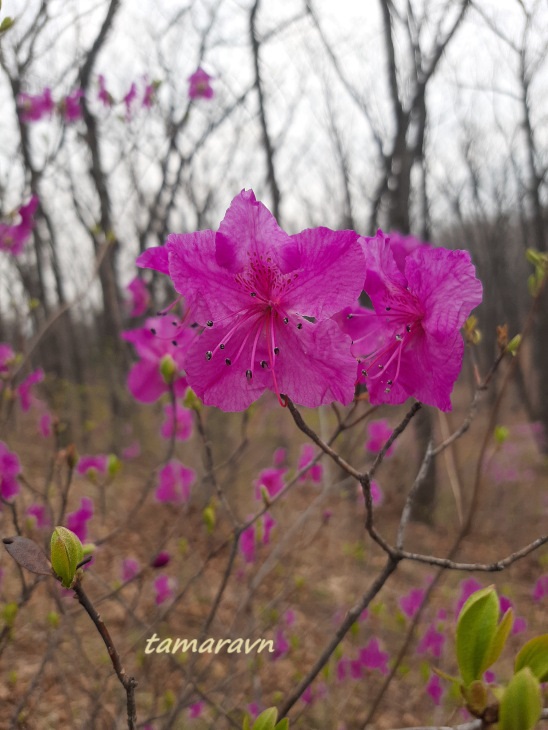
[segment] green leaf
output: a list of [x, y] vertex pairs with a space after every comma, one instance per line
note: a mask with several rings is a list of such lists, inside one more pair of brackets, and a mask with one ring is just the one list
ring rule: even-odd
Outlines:
[[289, 730], [289, 718], [285, 718], [282, 720], [277, 724], [276, 725], [274, 730]]
[[250, 730], [249, 717], [248, 715], [245, 715], [243, 722], [242, 729], [243, 730]]
[[275, 730], [275, 727], [278, 715], [278, 712], [276, 708], [269, 708], [260, 714], [253, 725], [252, 730]]
[[517, 655], [514, 668], [516, 673], [525, 667], [529, 667], [531, 671], [540, 683], [548, 681], [548, 634], [544, 634], [529, 641], [524, 645]]
[[13, 18], [9, 17], [5, 17], [0, 24], [0, 33], [2, 33], [6, 31], [13, 26], [14, 22]]
[[529, 668], [525, 667], [513, 676], [504, 693], [499, 708], [499, 730], [532, 730], [540, 717], [542, 708], [540, 685]]
[[493, 638], [487, 655], [485, 661], [485, 665], [482, 673], [493, 664], [494, 664], [499, 657], [504, 647], [513, 625], [513, 611], [511, 608], [507, 610], [498, 626], [495, 634]]
[[456, 649], [458, 665], [465, 686], [469, 685], [475, 680], [481, 679], [483, 673], [487, 667], [490, 648], [497, 633], [497, 625], [499, 613], [499, 600], [494, 586], [490, 586], [471, 595], [464, 605], [459, 616], [456, 635]]

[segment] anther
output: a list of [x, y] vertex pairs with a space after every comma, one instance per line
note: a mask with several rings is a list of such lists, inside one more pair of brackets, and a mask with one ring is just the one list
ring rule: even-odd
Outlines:
[[406, 326], [406, 330], [409, 334], [411, 331], [411, 325], [407, 324]]
[[387, 383], [388, 386], [390, 386], [394, 383], [393, 382], [392, 380], [388, 380]]
[[391, 307], [390, 306], [386, 306], [385, 309], [386, 311], [390, 311], [391, 309]]
[[225, 345], [224, 344], [220, 344], [219, 347], [220, 350], [224, 350], [225, 349]]
[[396, 333], [395, 338], [397, 341], [401, 341], [403, 339], [401, 334], [397, 334]]
[[277, 355], [278, 355], [280, 351], [278, 347], [275, 347], [274, 350], [274, 354]]
[[267, 363], [264, 359], [260, 364], [263, 369], [267, 367]]
[[389, 392], [390, 394], [390, 389], [391, 388], [387, 387], [384, 392], [388, 394]]
[[301, 323], [300, 322], [297, 326], [297, 329], [301, 330], [303, 328], [303, 324]]
[[150, 332], [154, 335], [156, 335], [156, 329], [154, 328], [150, 328]]
[[176, 326], [178, 326], [178, 322], [174, 321], [172, 321], [172, 326], [178, 327]]
[[178, 344], [176, 340], [173, 340], [172, 343], [173, 346], [177, 346]]
[[284, 324], [288, 324], [289, 322], [289, 318], [285, 317], [283, 320]]
[[246, 369], [246, 377], [249, 382], [252, 378], [252, 371], [248, 369], [247, 371]]
[[349, 320], [352, 319], [354, 315], [351, 313], [350, 312], [347, 316], [348, 321]]
[[213, 322], [212, 320], [208, 320], [206, 323], [206, 324], [208, 327], [212, 327], [213, 326]]
[[378, 367], [379, 370], [381, 370], [385, 367], [384, 366], [383, 364], [379, 364]]
[[255, 297], [258, 295], [254, 292], [251, 292], [250, 295], [251, 297]]
[[364, 369], [363, 368], [361, 372], [364, 377], [368, 376], [367, 375], [367, 371]]
[[231, 360], [228, 358], [225, 359], [225, 364], [227, 365], [231, 365]]
[[205, 356], [206, 358], [206, 360], [210, 361], [212, 358], [213, 353], [211, 351], [207, 351]]

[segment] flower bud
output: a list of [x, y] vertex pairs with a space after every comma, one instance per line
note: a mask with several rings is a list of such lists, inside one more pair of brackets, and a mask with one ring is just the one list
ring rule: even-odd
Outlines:
[[119, 473], [122, 468], [123, 464], [122, 463], [115, 454], [109, 454], [107, 461], [107, 472], [110, 477], [113, 478]]
[[53, 532], [51, 540], [51, 562], [54, 573], [61, 580], [63, 587], [67, 588], [71, 587], [75, 579], [78, 565], [82, 560], [84, 556], [82, 543], [76, 535], [65, 527], [57, 526]]
[[177, 373], [177, 365], [173, 359], [171, 355], [167, 354], [162, 357], [160, 364], [160, 371], [165, 383], [169, 385], [173, 383], [174, 380]]

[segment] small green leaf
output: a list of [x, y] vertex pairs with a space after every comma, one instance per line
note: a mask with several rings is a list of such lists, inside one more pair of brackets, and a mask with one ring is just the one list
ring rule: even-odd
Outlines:
[[61, 579], [62, 585], [66, 588], [70, 588], [75, 578], [78, 565], [84, 557], [82, 543], [76, 535], [65, 527], [57, 526], [54, 530], [51, 539], [51, 563], [55, 575]]
[[252, 730], [275, 730], [275, 727], [278, 715], [278, 712], [276, 708], [269, 708], [260, 714], [253, 725]]
[[3, 33], [13, 26], [14, 22], [13, 18], [9, 17], [5, 17], [0, 24], [0, 33]]
[[548, 633], [534, 638], [526, 643], [519, 652], [515, 661], [515, 673], [527, 666], [540, 683], [548, 681]]
[[499, 657], [504, 647], [513, 625], [513, 611], [511, 608], [507, 610], [498, 626], [489, 648], [489, 651], [485, 659], [483, 672], [495, 663]]
[[504, 426], [496, 426], [494, 430], [494, 436], [496, 443], [500, 445], [504, 443], [508, 439], [509, 435], [509, 429]]
[[274, 730], [289, 730], [289, 718], [285, 718], [282, 720], [277, 724], [276, 725]]
[[504, 693], [499, 708], [499, 730], [532, 730], [540, 717], [542, 708], [540, 685], [529, 668], [525, 667], [513, 676]]
[[216, 517], [214, 507], [210, 504], [203, 509], [202, 516], [203, 520], [208, 532], [211, 534], [213, 533], [216, 521]]
[[522, 335], [518, 334], [511, 339], [507, 346], [507, 350], [512, 356], [516, 356], [519, 350], [521, 343], [522, 339]]
[[242, 729], [243, 730], [250, 730], [249, 718], [248, 715], [245, 715], [243, 722]]
[[490, 647], [497, 632], [497, 625], [499, 613], [499, 601], [494, 586], [490, 586], [471, 595], [464, 605], [459, 616], [456, 634], [456, 650], [459, 669], [465, 686], [469, 685], [475, 680], [480, 680], [486, 668], [486, 660], [489, 655]]

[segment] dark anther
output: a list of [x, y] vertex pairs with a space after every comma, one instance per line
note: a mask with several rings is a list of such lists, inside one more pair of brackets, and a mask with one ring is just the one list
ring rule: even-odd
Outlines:
[[379, 370], [381, 370], [385, 367], [384, 366], [383, 364], [379, 364], [378, 366]]
[[289, 318], [285, 317], [283, 320], [284, 324], [288, 324], [289, 322]]
[[367, 371], [364, 369], [363, 368], [361, 372], [364, 377], [368, 376], [367, 375]]
[[385, 311], [390, 311], [391, 309], [390, 305], [389, 307], [388, 305], [385, 309], [387, 310]]
[[262, 362], [261, 360], [261, 364], [260, 362], [262, 368], [266, 368], [267, 367], [267, 363], [264, 359]]
[[172, 321], [172, 325], [176, 327], [178, 326], [178, 323], [176, 321]]
[[155, 328], [151, 328], [150, 331], [154, 336], [156, 334], [156, 330]]
[[224, 344], [220, 344], [219, 347], [220, 350], [224, 350], [225, 349], [225, 345]]
[[277, 355], [278, 355], [280, 351], [278, 347], [275, 347], [274, 350], [274, 354]]
[[212, 320], [208, 320], [206, 323], [206, 324], [208, 327], [212, 327], [213, 326], [213, 322]]
[[246, 369], [246, 376], [247, 380], [251, 380], [252, 378], [252, 371], [248, 369], [247, 371]]
[[401, 341], [402, 340], [402, 336], [401, 334], [397, 334], [396, 333], [395, 338], [397, 341]]
[[226, 365], [231, 365], [231, 360], [228, 358], [226, 358], [225, 361]]
[[210, 361], [212, 358], [212, 354], [214, 354], [210, 351], [207, 351], [205, 356], [206, 358], [206, 360]]
[[393, 383], [393, 381], [392, 380], [388, 380], [387, 383], [387, 385], [391, 386]]
[[258, 295], [254, 292], [251, 292], [250, 295], [251, 297], [255, 297]]
[[172, 343], [173, 346], [177, 346], [178, 344], [176, 340], [173, 340]]
[[407, 324], [406, 326], [406, 330], [409, 334], [411, 331], [411, 325]]
[[297, 329], [301, 330], [303, 328], [303, 324], [301, 323], [300, 322], [297, 326]]

